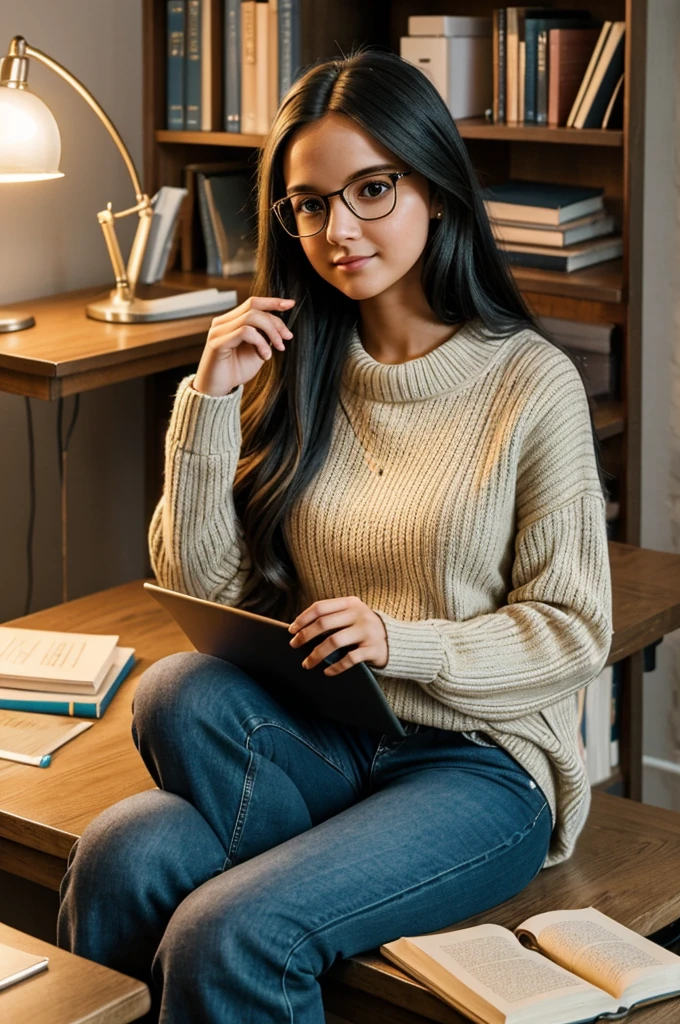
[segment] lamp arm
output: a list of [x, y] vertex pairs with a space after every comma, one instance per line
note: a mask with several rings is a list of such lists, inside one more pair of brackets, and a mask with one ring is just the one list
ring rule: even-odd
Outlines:
[[[137, 202], [141, 202], [144, 196], [135, 166], [130, 154], [114, 124], [99, 104], [83, 84], [73, 75], [56, 61], [41, 51], [31, 46], [21, 37], [15, 37], [10, 45], [9, 56], [24, 56], [33, 58], [43, 64], [71, 85], [92, 109], [107, 129], [118, 149], [125, 163], [133, 185]], [[16, 44], [16, 52], [12, 52]]]
[[[17, 36], [11, 40], [7, 58], [14, 58], [9, 65], [9, 83], [19, 87], [26, 82], [28, 67], [28, 58], [32, 58], [43, 64], [68, 83], [86, 102], [104, 125], [114, 142], [125, 164], [131, 179], [137, 202], [136, 206], [119, 214], [113, 214], [110, 202], [105, 210], [100, 212], [98, 216], [114, 271], [118, 296], [123, 301], [129, 301], [134, 295], [150, 230], [153, 212], [149, 198], [142, 190], [138, 175], [131, 156], [114, 124], [86, 87], [73, 75], [55, 60], [36, 48], [29, 45], [23, 37]], [[139, 219], [126, 270], [115, 232], [115, 218], [138, 212]]]

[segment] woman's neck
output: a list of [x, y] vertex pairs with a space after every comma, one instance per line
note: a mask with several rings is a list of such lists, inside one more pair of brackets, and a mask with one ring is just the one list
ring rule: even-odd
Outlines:
[[404, 363], [424, 356], [452, 337], [462, 325], [444, 324], [437, 318], [429, 304], [419, 281], [416, 287], [404, 288], [404, 281], [397, 283], [403, 286], [391, 288], [377, 296], [359, 302], [359, 334], [363, 348], [374, 360], [388, 365]]

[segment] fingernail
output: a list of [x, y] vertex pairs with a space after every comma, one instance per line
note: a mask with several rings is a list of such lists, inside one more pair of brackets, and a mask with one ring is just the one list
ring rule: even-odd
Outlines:
[[288, 329], [287, 328], [285, 335], [288, 339], [292, 338], [293, 337], [293, 333]]
[[306, 660], [302, 662], [302, 667], [306, 669], [307, 668], [308, 668], [307, 660]]

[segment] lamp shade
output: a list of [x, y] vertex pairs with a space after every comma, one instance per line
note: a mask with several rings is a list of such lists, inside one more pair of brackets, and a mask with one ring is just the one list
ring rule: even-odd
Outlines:
[[26, 88], [14, 88], [3, 86], [0, 90], [0, 183], [51, 179], [63, 176], [59, 169], [61, 146], [60, 134], [55, 118], [45, 103]]

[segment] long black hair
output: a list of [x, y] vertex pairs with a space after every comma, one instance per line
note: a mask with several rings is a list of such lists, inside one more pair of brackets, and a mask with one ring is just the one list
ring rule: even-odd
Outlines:
[[[313, 270], [298, 240], [288, 235], [270, 211], [271, 204], [286, 193], [282, 158], [294, 132], [332, 112], [346, 115], [387, 149], [426, 178], [444, 210], [442, 220], [432, 222], [424, 253], [422, 281], [427, 300], [439, 321], [453, 325], [477, 317], [494, 337], [507, 337], [525, 327], [542, 332], [530, 314], [495, 243], [474, 169], [447, 106], [423, 72], [392, 52], [364, 46], [348, 56], [316, 63], [301, 76], [283, 99], [261, 152], [257, 174], [258, 230], [258, 268], [253, 285], [253, 294], [296, 299], [294, 338], [287, 343], [285, 357], [269, 359], [244, 390], [242, 406], [242, 450], [234, 486], [234, 500], [253, 565], [240, 601], [242, 607], [284, 619], [296, 614], [297, 575], [286, 544], [284, 524], [291, 507], [319, 471], [328, 453], [342, 370], [351, 333], [358, 320], [358, 304], [327, 283]], [[606, 494], [596, 433], [593, 438], [601, 484]]]

